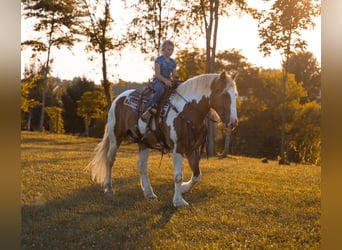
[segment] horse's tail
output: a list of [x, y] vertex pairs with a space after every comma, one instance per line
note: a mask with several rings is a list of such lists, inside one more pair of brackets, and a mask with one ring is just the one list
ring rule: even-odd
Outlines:
[[93, 158], [87, 166], [88, 169], [91, 169], [92, 179], [97, 182], [101, 184], [104, 183], [106, 172], [107, 154], [109, 147], [109, 137], [108, 132], [109, 130], [108, 123], [105, 128], [105, 130], [104, 135], [102, 140], [96, 147], [94, 151], [94, 153], [95, 153]]

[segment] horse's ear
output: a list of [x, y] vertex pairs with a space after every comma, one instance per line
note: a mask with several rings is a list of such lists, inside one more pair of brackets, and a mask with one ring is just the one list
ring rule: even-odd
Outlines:
[[221, 82], [226, 82], [227, 77], [225, 72], [223, 72], [220, 74], [220, 78]]
[[227, 80], [227, 76], [226, 76], [225, 72], [222, 72], [216, 81], [215, 80], [212, 86], [213, 91], [219, 93], [220, 93], [225, 90], [228, 86]]

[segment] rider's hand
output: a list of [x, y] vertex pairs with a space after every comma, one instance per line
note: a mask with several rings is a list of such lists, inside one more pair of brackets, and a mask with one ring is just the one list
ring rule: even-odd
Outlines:
[[172, 84], [171, 80], [166, 80], [165, 83], [166, 86], [171, 87], [172, 85]]

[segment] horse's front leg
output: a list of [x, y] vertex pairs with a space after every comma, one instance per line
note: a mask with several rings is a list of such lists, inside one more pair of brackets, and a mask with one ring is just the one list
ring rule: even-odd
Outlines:
[[175, 191], [173, 199], [173, 202], [174, 206], [178, 207], [179, 206], [185, 206], [190, 205], [183, 199], [182, 194], [182, 179], [183, 181], [182, 172], [182, 165], [183, 159], [182, 155], [177, 153], [174, 151], [172, 156], [173, 160], [174, 168]]
[[147, 162], [149, 154], [149, 149], [147, 148], [139, 148], [139, 153], [138, 166], [140, 174], [140, 181], [142, 189], [144, 193], [144, 196], [148, 199], [157, 199], [157, 197], [154, 193], [149, 179], [147, 167]]
[[198, 148], [192, 152], [187, 154], [186, 154], [189, 164], [192, 170], [192, 175], [191, 179], [187, 182], [182, 183], [181, 188], [181, 192], [184, 193], [189, 192], [195, 184], [199, 182], [201, 175], [201, 173], [199, 167], [200, 156]]

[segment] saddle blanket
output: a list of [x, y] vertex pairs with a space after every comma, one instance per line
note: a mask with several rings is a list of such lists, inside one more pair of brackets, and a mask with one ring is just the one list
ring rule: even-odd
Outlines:
[[144, 97], [141, 101], [141, 98], [134, 95], [130, 95], [126, 96], [126, 97], [124, 101], [124, 105], [125, 105], [133, 109], [133, 110], [137, 110], [140, 102], [142, 101], [142, 103], [146, 104], [147, 102], [147, 101]]
[[[147, 101], [148, 103], [148, 99], [144, 97], [138, 96], [133, 92], [133, 93], [127, 96], [126, 97], [123, 103], [127, 106], [133, 109], [134, 110], [138, 110], [138, 109], [142, 104], [145, 108]], [[172, 93], [168, 98], [167, 100], [161, 108], [161, 115], [164, 116], [165, 116], [170, 106], [170, 101], [172, 101], [176, 94], [177, 93]]]

